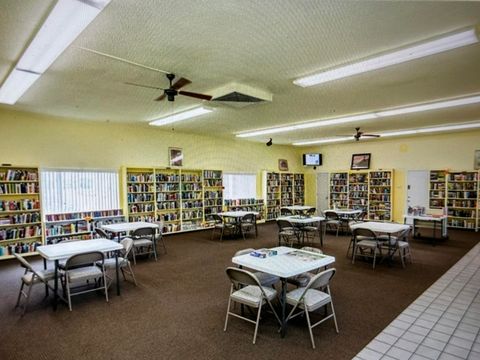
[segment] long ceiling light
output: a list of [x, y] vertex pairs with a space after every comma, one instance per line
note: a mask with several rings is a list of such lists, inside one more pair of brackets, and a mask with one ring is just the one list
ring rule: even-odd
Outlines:
[[425, 111], [442, 109], [473, 104], [480, 103], [480, 95], [475, 95], [475, 96], [453, 99], [416, 105], [412, 105], [398, 108], [383, 110], [374, 112], [336, 118], [332, 118], [308, 122], [285, 126], [258, 130], [236, 134], [237, 137], [251, 137], [268, 134], [287, 132], [301, 129], [314, 128], [341, 124], [392, 116], [421, 112]]
[[[414, 129], [401, 130], [388, 132], [378, 133], [382, 137], [391, 137], [420, 134], [427, 133], [446, 132], [451, 131], [472, 129], [476, 129], [480, 128], [480, 122], [475, 122], [471, 123], [466, 123], [462, 124], [448, 125], [433, 127], [429, 127]], [[314, 145], [332, 143], [350, 141], [354, 141], [353, 136], [349, 137], [328, 138], [315, 140], [301, 141], [295, 142], [291, 144], [297, 146]]]
[[364, 60], [311, 75], [294, 80], [293, 83], [302, 87], [307, 87], [375, 70], [421, 58], [469, 45], [479, 42], [478, 29], [474, 28], [468, 30], [445, 36], [394, 51]]
[[[13, 105], [28, 89], [51, 65], [109, 3], [112, 0], [58, 0], [55, 6], [32, 41], [23, 54], [13, 70], [9, 75], [0, 89], [0, 102]], [[18, 72], [22, 72], [26, 73], [19, 76]]]
[[209, 108], [203, 107], [198, 107], [186, 111], [177, 113], [161, 118], [150, 121], [149, 125], [157, 126], [161, 126], [176, 122], [182, 121], [203, 115], [209, 113], [214, 110]]

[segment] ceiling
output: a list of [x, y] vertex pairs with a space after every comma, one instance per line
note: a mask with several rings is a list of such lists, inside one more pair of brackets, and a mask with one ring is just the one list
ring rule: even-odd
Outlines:
[[[161, 91], [125, 85], [130, 82], [166, 87], [168, 83], [163, 74], [109, 59], [80, 49], [84, 47], [168, 71], [192, 80], [186, 91], [209, 93], [233, 81], [273, 93], [273, 101], [240, 108], [234, 108], [209, 102], [217, 110], [202, 117], [166, 126], [177, 131], [234, 138], [234, 133], [250, 130], [371, 111], [440, 99], [480, 93], [480, 44], [473, 45], [376, 71], [307, 88], [298, 87], [292, 83], [295, 78], [477, 24], [480, 18], [480, 2], [309, 1], [278, 0], [274, 1], [207, 0], [203, 1], [112, 0], [107, 7], [24, 95], [14, 106], [4, 105], [0, 107], [74, 119], [131, 123], [147, 126], [148, 120], [199, 105], [201, 101], [180, 96], [173, 103], [153, 101]], [[0, 83], [4, 80], [54, 5], [55, 0], [0, 0]], [[471, 105], [460, 108], [413, 114], [272, 135], [276, 144], [349, 133], [357, 126], [369, 133], [439, 124], [480, 120], [480, 105]], [[264, 135], [250, 140], [264, 141], [271, 136]]]

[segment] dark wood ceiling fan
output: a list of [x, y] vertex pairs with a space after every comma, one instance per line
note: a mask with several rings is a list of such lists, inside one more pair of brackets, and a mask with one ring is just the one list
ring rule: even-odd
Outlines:
[[204, 94], [197, 93], [180, 90], [183, 87], [191, 83], [191, 81], [187, 79], [182, 77], [174, 83], [172, 83], [175, 78], [175, 74], [169, 72], [166, 76], [170, 84], [169, 88], [162, 88], [146, 85], [127, 82], [124, 84], [135, 86], [159, 90], [163, 90], [163, 94], [154, 100], [156, 101], [160, 101], [166, 98], [170, 101], [174, 101], [177, 95], [182, 95], [190, 97], [208, 101], [212, 99], [212, 96]]
[[[371, 137], [376, 138], [381, 137], [381, 135], [375, 134], [368, 134], [361, 131], [360, 132], [360, 127], [356, 127], [358, 128], [355, 128], [356, 132], [353, 136], [353, 139], [354, 137], [355, 141], [359, 141], [361, 137]], [[353, 135], [335, 135], [337, 136], [348, 137]]]

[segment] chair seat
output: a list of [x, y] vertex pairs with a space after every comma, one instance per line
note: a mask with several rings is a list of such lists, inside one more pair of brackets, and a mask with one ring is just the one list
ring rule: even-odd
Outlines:
[[254, 274], [257, 278], [262, 286], [271, 286], [275, 284], [280, 280], [278, 276], [277, 276], [262, 272], [255, 272]]
[[295, 236], [296, 234], [294, 230], [293, 229], [291, 230], [284, 229], [283, 231], [279, 232], [279, 235], [288, 236]]
[[401, 248], [405, 248], [410, 246], [408, 242], [404, 241], [398, 241], [397, 244], [398, 247]]
[[358, 242], [357, 241], [357, 246], [363, 247], [376, 248], [377, 246], [377, 242], [374, 240], [370, 240], [364, 239], [366, 240], [362, 240]]
[[318, 231], [318, 227], [310, 226], [306, 226], [302, 228], [303, 231], [312, 232]]
[[287, 279], [288, 282], [298, 287], [306, 287], [307, 285], [310, 281], [313, 276], [315, 276], [316, 275], [310, 272], [306, 272], [293, 277]]
[[328, 220], [327, 219], [326, 224], [330, 224], [339, 225], [341, 224], [341, 221], [339, 220]]
[[135, 247], [148, 246], [149, 246], [153, 245], [153, 241], [149, 239], [137, 239], [136, 241], [135, 239], [133, 243]]
[[[320, 291], [316, 289], [308, 289], [304, 297], [302, 302], [297, 306], [300, 308], [306, 310], [310, 312], [315, 310], [327, 304], [331, 301], [330, 295], [324, 292]], [[305, 290], [305, 287], [300, 287], [287, 293], [286, 299], [288, 304], [294, 306], [298, 303], [300, 298]]]
[[30, 285], [34, 283], [38, 283], [44, 281], [49, 281], [54, 279], [55, 273], [53, 269], [49, 269], [45, 270], [36, 270], [37, 273], [40, 278], [34, 277], [34, 275], [32, 272], [28, 272], [28, 273], [22, 276], [22, 280], [25, 284]]
[[95, 266], [90, 266], [86, 267], [83, 267], [75, 269], [70, 270], [66, 271], [70, 281], [72, 281], [85, 280], [93, 278], [102, 277], [103, 275], [102, 271], [99, 267]]
[[[108, 258], [104, 260], [104, 265], [105, 269], [115, 269], [116, 267], [116, 263], [115, 258]], [[118, 257], [118, 261], [119, 267], [126, 267], [128, 264], [129, 260], [122, 257]], [[99, 261], [95, 264], [98, 266], [101, 266], [101, 261]]]
[[[235, 301], [257, 308], [261, 306], [266, 301], [262, 297], [261, 289], [257, 286], [249, 285], [245, 287], [238, 290], [231, 294], [231, 298]], [[277, 295], [277, 291], [273, 288], [263, 287], [266, 296], [270, 301], [274, 299]]]

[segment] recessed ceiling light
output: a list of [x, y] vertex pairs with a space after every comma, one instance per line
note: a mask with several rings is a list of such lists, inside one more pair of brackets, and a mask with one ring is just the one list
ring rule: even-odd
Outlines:
[[479, 39], [476, 28], [444, 36], [380, 55], [347, 65], [324, 71], [308, 76], [296, 79], [292, 82], [299, 86], [305, 87], [312, 86], [331, 81], [371, 71], [406, 62], [416, 59], [451, 50], [457, 48], [473, 44], [478, 43]]
[[257, 130], [236, 134], [236, 136], [241, 138], [292, 131], [301, 129], [322, 127], [327, 126], [379, 118], [419, 112], [442, 109], [473, 104], [480, 103], [480, 95], [477, 95], [468, 97], [453, 99], [416, 105], [411, 105], [398, 108], [384, 110], [368, 113], [329, 119], [313, 121], [291, 125]]
[[13, 105], [26, 91], [41, 75], [31, 72], [13, 69], [0, 89], [0, 103], [8, 104]]
[[[10, 89], [6, 85], [20, 88], [7, 97], [8, 104], [14, 104], [28, 89], [50, 66], [61, 54], [78, 36], [108, 4], [112, 0], [58, 0], [55, 6], [16, 65], [14, 70], [9, 74], [0, 91], [11, 93]], [[24, 74], [18, 75], [16, 71], [23, 71], [34, 75], [27, 76]], [[24, 79], [22, 83], [17, 83], [19, 78]], [[24, 78], [29, 78], [28, 82]], [[0, 102], [4, 102], [2, 97]]]
[[213, 109], [202, 107], [198, 107], [189, 110], [177, 113], [150, 121], [149, 124], [155, 126], [161, 126], [176, 122], [182, 121], [203, 115], [209, 113], [213, 111]]
[[[475, 122], [471, 123], [467, 123], [450, 125], [439, 126], [435, 127], [427, 127], [423, 128], [402, 130], [378, 133], [382, 137], [392, 137], [410, 135], [451, 131], [460, 130], [472, 129], [476, 129], [480, 128], [480, 122]], [[352, 141], [356, 140], [352, 137], [327, 138], [315, 140], [299, 141], [292, 143], [292, 145], [299, 146], [314, 145], [339, 142]]]

